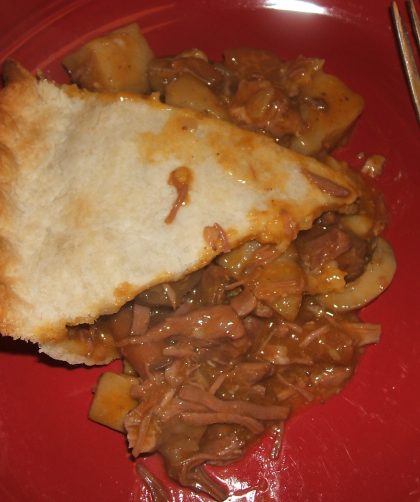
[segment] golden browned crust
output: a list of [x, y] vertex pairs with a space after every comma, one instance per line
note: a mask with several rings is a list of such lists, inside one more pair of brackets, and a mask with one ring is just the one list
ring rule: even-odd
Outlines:
[[[8, 59], [3, 63], [2, 74], [5, 87], [0, 92], [0, 224], [0, 228], [4, 228], [4, 223], [10, 220], [10, 214], [13, 204], [10, 194], [10, 188], [16, 179], [18, 166], [13, 146], [13, 135], [19, 132], [14, 111], [21, 95], [31, 89], [34, 79], [22, 66], [12, 59]], [[6, 274], [9, 267], [18, 266], [18, 257], [16, 252], [7, 237], [2, 235], [0, 239], [0, 326], [2, 334], [13, 336], [19, 327], [19, 321], [9, 314], [14, 311], [14, 305], [24, 302], [13, 292], [13, 283]]]

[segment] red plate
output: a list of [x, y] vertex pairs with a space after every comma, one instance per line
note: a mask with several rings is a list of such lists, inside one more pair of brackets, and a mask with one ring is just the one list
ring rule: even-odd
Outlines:
[[[367, 107], [348, 145], [339, 154], [356, 166], [358, 152], [383, 154], [387, 159], [384, 175], [376, 182], [385, 194], [391, 220], [387, 233], [396, 251], [399, 267], [392, 287], [363, 313], [366, 319], [383, 323], [382, 341], [365, 354], [352, 381], [341, 394], [324, 404], [309, 407], [288, 422], [279, 461], [267, 460], [273, 438], [265, 437], [236, 465], [212, 470], [231, 488], [231, 501], [403, 502], [420, 500], [420, 327], [417, 298], [419, 233], [418, 226], [420, 190], [419, 131], [403, 77], [389, 19], [388, 0], [320, 0], [316, 3], [294, 0], [142, 0], [72, 0], [15, 0], [3, 3], [0, 24], [0, 61], [11, 54], [32, 70], [39, 68], [55, 79], [65, 80], [59, 61], [63, 55], [95, 35], [137, 20], [157, 55], [176, 53], [186, 48], [200, 47], [213, 58], [219, 58], [224, 48], [244, 45], [272, 49], [285, 58], [303, 55], [326, 58], [326, 70], [337, 75], [365, 97]], [[0, 339], [0, 500], [5, 501], [87, 501], [118, 502], [151, 500], [137, 478], [122, 436], [86, 420], [91, 391], [102, 369], [71, 368], [41, 356], [29, 344]], [[181, 492], [165, 478], [159, 459], [153, 456], [145, 463], [169, 487], [172, 501], [208, 500], [187, 491]]]

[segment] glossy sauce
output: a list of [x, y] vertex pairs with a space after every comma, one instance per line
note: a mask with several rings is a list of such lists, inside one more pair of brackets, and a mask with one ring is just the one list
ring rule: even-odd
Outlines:
[[308, 262], [308, 242], [322, 237], [331, 235], [323, 244], [327, 263], [348, 251], [356, 240], [351, 240], [349, 230], [339, 230], [349, 236], [343, 247], [331, 255], [331, 239], [336, 239], [340, 216], [326, 216], [321, 218], [309, 232], [300, 234], [295, 243], [283, 253], [274, 245], [249, 244], [222, 256], [214, 263], [176, 283], [163, 284], [144, 292], [117, 314], [103, 318], [89, 330], [94, 336], [105, 330], [112, 334], [120, 351], [141, 378], [138, 384], [133, 386], [131, 396], [138, 400], [138, 405], [125, 419], [129, 443], [135, 455], [158, 450], [164, 457], [169, 474], [183, 485], [199, 487], [220, 501], [217, 486], [205, 476], [202, 466], [206, 461], [221, 465], [239, 458], [248, 444], [265, 429], [273, 427], [300, 407], [315, 400], [323, 400], [340, 391], [351, 376], [364, 346], [377, 340], [380, 332], [378, 326], [361, 324], [354, 312], [338, 314], [322, 308], [307, 291], [317, 277], [315, 269], [322, 270], [325, 264], [320, 258]]

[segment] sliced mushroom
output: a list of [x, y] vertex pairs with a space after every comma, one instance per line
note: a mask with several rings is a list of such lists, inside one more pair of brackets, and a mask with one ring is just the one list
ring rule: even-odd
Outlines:
[[322, 295], [317, 296], [318, 302], [325, 307], [340, 311], [346, 311], [361, 308], [370, 302], [382, 293], [390, 285], [396, 269], [396, 261], [391, 247], [383, 238], [377, 238], [374, 252], [371, 260], [368, 264], [364, 273], [354, 281], [347, 283], [343, 290]]

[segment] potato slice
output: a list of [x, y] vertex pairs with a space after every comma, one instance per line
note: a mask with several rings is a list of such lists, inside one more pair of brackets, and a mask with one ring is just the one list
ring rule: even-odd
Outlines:
[[295, 137], [292, 141], [291, 148], [306, 155], [312, 155], [321, 151], [329, 151], [342, 141], [363, 109], [364, 103], [363, 99], [347, 87], [344, 83], [334, 76], [320, 71], [315, 74], [313, 78], [302, 90], [302, 95], [306, 97], [301, 104], [300, 111], [307, 126], [298, 131]]
[[216, 260], [218, 264], [228, 270], [235, 278], [239, 279], [242, 274], [244, 269], [249, 262], [252, 258], [254, 254], [261, 246], [260, 242], [254, 241], [249, 241], [244, 244], [228, 253], [221, 254]]
[[128, 412], [137, 405], [137, 401], [130, 398], [130, 389], [133, 384], [138, 383], [138, 379], [134, 377], [110, 372], [105, 372], [99, 379], [97, 385], [94, 398], [89, 411], [89, 418], [94, 421], [118, 431], [125, 432], [124, 424], [124, 420]]
[[217, 118], [227, 118], [227, 113], [219, 99], [203, 82], [191, 75], [185, 74], [170, 82], [166, 87], [165, 95], [166, 101], [169, 105], [174, 106], [193, 109], [201, 112], [205, 112]]
[[370, 237], [373, 233], [375, 223], [372, 218], [366, 215], [360, 214], [354, 215], [347, 215], [341, 217], [341, 222], [345, 227], [351, 231], [356, 235], [362, 238], [366, 238]]
[[92, 91], [109, 92], [125, 92], [148, 93], [150, 89], [147, 72], [148, 64], [153, 57], [153, 53], [146, 40], [141, 33], [137, 24], [131, 24], [91, 41], [75, 52], [70, 54], [63, 59], [63, 63], [70, 75], [73, 82], [77, 83], [81, 87]]

